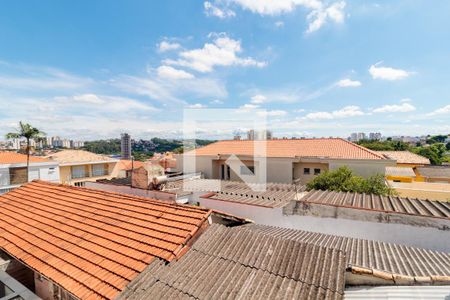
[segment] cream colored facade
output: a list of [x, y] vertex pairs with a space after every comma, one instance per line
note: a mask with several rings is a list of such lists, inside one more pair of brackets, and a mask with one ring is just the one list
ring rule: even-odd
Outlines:
[[[347, 166], [357, 175], [365, 177], [377, 174], [384, 174], [386, 166], [390, 166], [395, 165], [395, 161], [386, 159], [339, 159], [317, 158], [286, 158], [268, 157], [264, 164], [249, 157], [242, 156], [238, 157], [244, 165], [253, 167], [254, 175], [237, 174], [232, 169], [240, 171], [240, 167], [232, 165], [240, 163], [236, 161], [226, 161], [230, 157], [225, 155], [217, 156], [194, 156], [186, 154], [177, 156], [177, 170], [181, 172], [188, 173], [202, 172], [205, 178], [209, 179], [240, 180], [244, 180], [248, 182], [257, 182], [263, 173], [262, 167], [265, 165], [266, 177], [264, 182], [289, 183], [297, 182], [304, 185], [318, 175], [328, 170], [333, 170], [343, 166]], [[227, 166], [231, 166], [229, 172]], [[309, 175], [307, 170], [309, 167]]]
[[[113, 178], [113, 171], [117, 163], [116, 161], [111, 162], [107, 161], [101, 162], [88, 162], [69, 164], [60, 165], [60, 173], [61, 183], [79, 186], [84, 186], [83, 182], [87, 182], [89, 181], [94, 182], [99, 179], [109, 179]], [[103, 168], [103, 173], [99, 171]], [[84, 169], [84, 172], [80, 171]]]
[[117, 171], [116, 165], [120, 161], [106, 156], [97, 154], [82, 150], [63, 150], [47, 156], [48, 159], [59, 163], [59, 170], [61, 183], [79, 186], [84, 186], [84, 182], [91, 181], [95, 181], [99, 179], [111, 179]]

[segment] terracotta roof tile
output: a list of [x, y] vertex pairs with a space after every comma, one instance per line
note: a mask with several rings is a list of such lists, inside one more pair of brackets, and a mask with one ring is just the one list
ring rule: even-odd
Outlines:
[[156, 200], [121, 194], [34, 181], [0, 197], [0, 209], [3, 214], [0, 220], [0, 248], [81, 299], [112, 299], [155, 258], [171, 261], [178, 256], [182, 248], [208, 217], [209, 210], [164, 203]]
[[[5, 152], [0, 152], [0, 164], [13, 164], [26, 163], [27, 159], [27, 155], [18, 153], [3, 151]], [[30, 162], [33, 163], [37, 163], [50, 162], [49, 160], [41, 157], [34, 156], [30, 156]]]
[[[229, 140], [213, 143], [201, 148], [194, 150], [196, 155], [204, 156], [213, 155], [228, 155], [232, 154], [254, 156], [254, 143], [265, 143], [266, 147], [266, 157], [285, 157], [289, 158], [300, 157], [321, 157], [339, 159], [384, 159], [384, 156], [373, 151], [340, 138], [322, 138], [320, 139], [301, 139], [279, 140], [256, 141], [248, 140]], [[186, 154], [194, 154], [192, 150]]]
[[427, 158], [417, 154], [407, 151], [375, 151], [378, 153], [385, 156], [386, 158], [396, 160], [398, 164], [399, 163], [408, 164], [420, 164], [429, 165], [431, 161]]

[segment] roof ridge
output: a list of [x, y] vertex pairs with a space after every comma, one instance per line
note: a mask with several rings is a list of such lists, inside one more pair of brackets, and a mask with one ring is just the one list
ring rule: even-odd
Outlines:
[[152, 198], [148, 198], [140, 196], [123, 193], [118, 192], [106, 191], [93, 188], [83, 187], [78, 187], [67, 184], [61, 183], [56, 183], [45, 181], [38, 179], [36, 179], [21, 186], [26, 186], [31, 184], [34, 182], [46, 185], [57, 187], [61, 187], [80, 191], [85, 190], [97, 194], [106, 194], [115, 195], [129, 199], [138, 200], [144, 202], [148, 202], [155, 203], [158, 205], [170, 207], [176, 207], [181, 209], [181, 210], [194, 212], [197, 211], [208, 211], [207, 209], [200, 207], [189, 206], [184, 204], [172, 203], [165, 202], [157, 199]]
[[371, 150], [358, 144], [352, 142], [342, 138], [337, 138], [339, 139], [350, 144], [359, 148], [378, 157], [382, 159], [387, 159], [382, 155], [373, 150]]

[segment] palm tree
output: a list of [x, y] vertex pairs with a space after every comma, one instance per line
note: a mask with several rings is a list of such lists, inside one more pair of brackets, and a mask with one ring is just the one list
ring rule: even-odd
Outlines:
[[6, 139], [26, 138], [26, 149], [27, 161], [26, 174], [27, 182], [29, 179], [29, 170], [30, 148], [30, 140], [32, 139], [36, 141], [37, 142], [42, 141], [45, 137], [45, 133], [27, 123], [22, 123], [22, 121], [19, 122], [20, 127], [18, 131], [16, 132], [7, 133], [6, 135]]

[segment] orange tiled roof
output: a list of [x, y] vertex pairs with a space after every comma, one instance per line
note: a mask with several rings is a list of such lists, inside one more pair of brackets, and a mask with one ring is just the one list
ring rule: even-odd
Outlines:
[[48, 278], [77, 297], [83, 299], [112, 299], [154, 259], [160, 258], [170, 262], [175, 258], [181, 256], [187, 249], [185, 245], [205, 222], [209, 216], [210, 210], [165, 203], [155, 200], [128, 195], [48, 183], [41, 181], [33, 181], [0, 197], [0, 210], [2, 214], [0, 221], [0, 248], [37, 272]]
[[[27, 155], [14, 152], [3, 151], [5, 152], [0, 152], [0, 164], [13, 164], [26, 163], [27, 159]], [[34, 163], [49, 162], [49, 160], [39, 157], [34, 156], [30, 156], [30, 163]]]
[[119, 168], [122, 170], [131, 170], [133, 165], [134, 169], [136, 169], [140, 167], [145, 165], [145, 162], [139, 161], [134, 161], [132, 164], [132, 161], [131, 160], [127, 160], [123, 159], [121, 160], [120, 160], [118, 164], [119, 164]]
[[[319, 139], [298, 139], [257, 141], [266, 143], [266, 157], [286, 157], [290, 158], [299, 157], [321, 157], [341, 159], [385, 159], [382, 155], [363, 147], [340, 138], [323, 138]], [[254, 146], [254, 141], [248, 140], [227, 140], [216, 142], [195, 150], [197, 155], [216, 155], [220, 154], [225, 155], [229, 154], [253, 156]]]
[[429, 165], [431, 161], [427, 158], [409, 151], [377, 151], [378, 153], [383, 155], [389, 159], [392, 159], [397, 161], [397, 163], [404, 164], [418, 164]]

